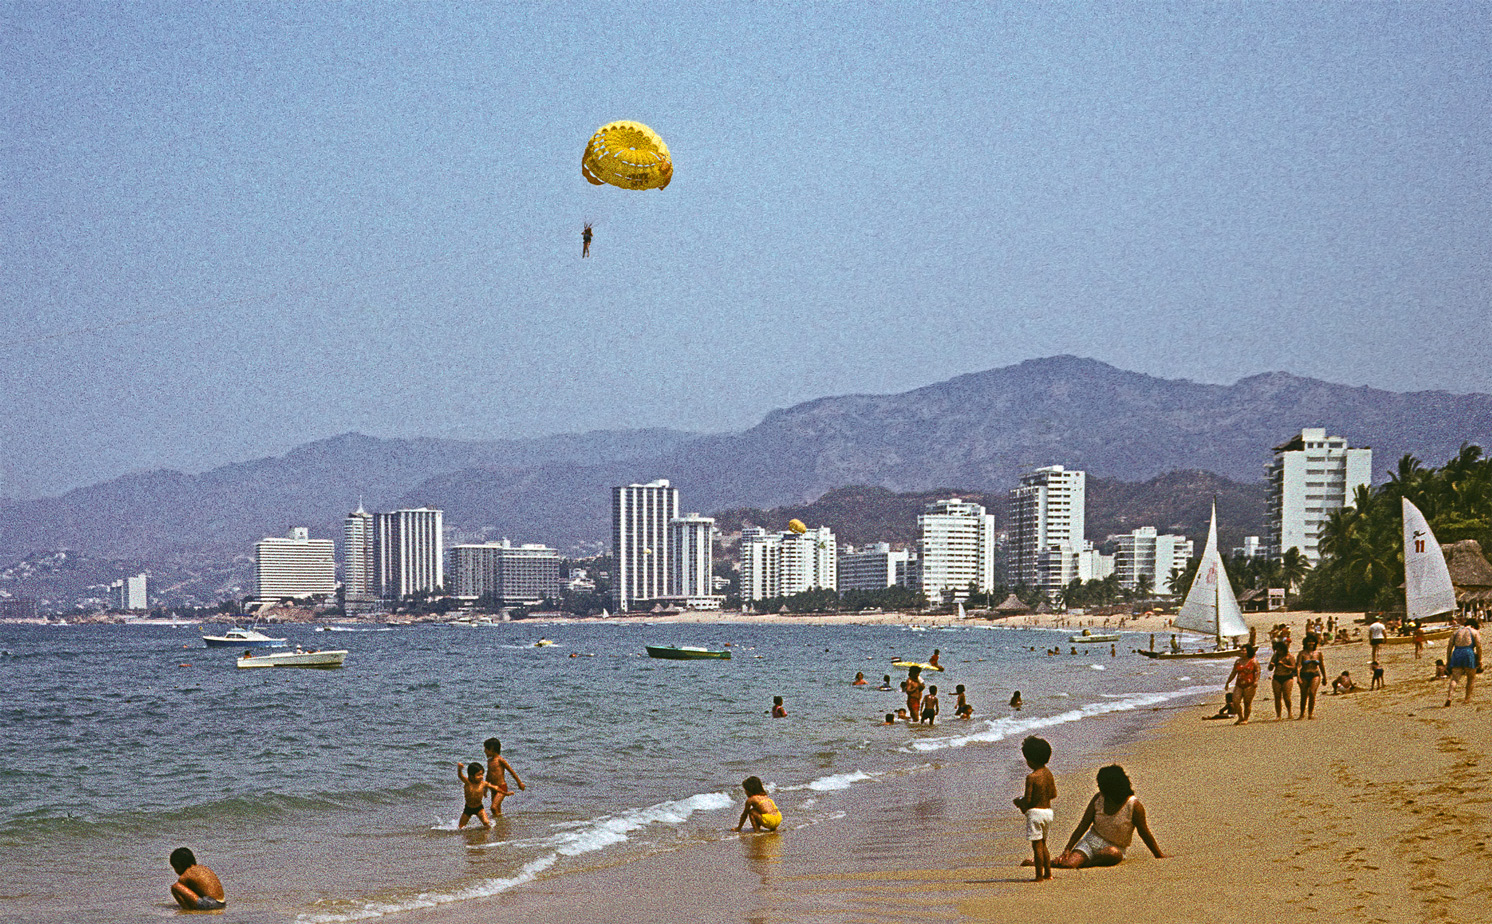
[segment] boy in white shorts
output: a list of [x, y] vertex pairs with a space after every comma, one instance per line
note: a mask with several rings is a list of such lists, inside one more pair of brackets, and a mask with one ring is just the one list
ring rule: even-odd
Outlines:
[[1055, 816], [1050, 805], [1057, 795], [1054, 776], [1047, 767], [1052, 751], [1050, 744], [1040, 737], [1029, 736], [1022, 742], [1022, 753], [1032, 772], [1025, 777], [1025, 789], [1023, 795], [1013, 800], [1013, 804], [1026, 814], [1027, 836], [1032, 844], [1035, 873], [1034, 882], [1052, 878], [1050, 857], [1046, 843], [1046, 833]]

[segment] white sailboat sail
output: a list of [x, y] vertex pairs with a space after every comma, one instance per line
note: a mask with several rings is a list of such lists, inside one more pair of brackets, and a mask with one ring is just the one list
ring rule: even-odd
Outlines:
[[1423, 619], [1455, 611], [1457, 607], [1452, 583], [1442, 550], [1422, 512], [1406, 498], [1402, 498], [1402, 509], [1404, 540], [1405, 584], [1407, 617], [1412, 620]]
[[1236, 597], [1227, 578], [1218, 549], [1215, 502], [1214, 502], [1207, 541], [1195, 578], [1174, 622], [1177, 628], [1214, 636], [1219, 642], [1226, 637], [1247, 635], [1249, 630], [1243, 619]]

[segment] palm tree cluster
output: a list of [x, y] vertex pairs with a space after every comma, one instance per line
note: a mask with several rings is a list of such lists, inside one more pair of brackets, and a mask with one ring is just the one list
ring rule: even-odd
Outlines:
[[1402, 606], [1404, 571], [1400, 498], [1407, 498], [1421, 509], [1442, 544], [1474, 538], [1486, 549], [1492, 539], [1492, 459], [1485, 458], [1479, 446], [1463, 444], [1458, 454], [1440, 469], [1426, 468], [1411, 455], [1404, 455], [1386, 483], [1375, 490], [1358, 487], [1351, 505], [1333, 513], [1323, 528], [1320, 540], [1321, 562], [1303, 582], [1301, 601], [1318, 609], [1391, 609]]

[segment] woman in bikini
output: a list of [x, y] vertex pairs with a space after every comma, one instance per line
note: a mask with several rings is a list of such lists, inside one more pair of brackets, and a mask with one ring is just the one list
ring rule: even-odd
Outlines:
[[1225, 692], [1236, 677], [1238, 684], [1235, 702], [1239, 711], [1239, 716], [1234, 725], [1247, 724], [1251, 714], [1251, 706], [1256, 692], [1259, 676], [1260, 668], [1256, 659], [1257, 647], [1251, 644], [1244, 647], [1244, 655], [1236, 661], [1224, 686]]
[[1302, 650], [1297, 660], [1300, 692], [1300, 712], [1299, 717], [1313, 719], [1316, 694], [1324, 676], [1325, 669], [1323, 656], [1319, 650], [1317, 636], [1313, 633], [1307, 633], [1303, 639]]
[[1281, 640], [1274, 643], [1272, 656], [1269, 666], [1272, 672], [1272, 685], [1276, 718], [1280, 720], [1283, 706], [1283, 718], [1288, 719], [1292, 718], [1292, 698], [1294, 683], [1297, 672], [1295, 657], [1290, 654], [1287, 642]]
[[900, 686], [906, 695], [906, 705], [907, 711], [913, 722], [917, 722], [921, 715], [921, 701], [925, 685], [920, 678], [921, 667], [914, 665], [908, 668], [908, 677]]

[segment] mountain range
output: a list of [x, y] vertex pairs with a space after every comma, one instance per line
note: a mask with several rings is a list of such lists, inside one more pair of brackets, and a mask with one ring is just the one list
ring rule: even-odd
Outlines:
[[[668, 430], [617, 430], [522, 440], [385, 439], [351, 433], [303, 445], [282, 456], [230, 464], [197, 475], [165, 470], [132, 474], [49, 498], [6, 502], [0, 509], [0, 564], [46, 550], [71, 549], [95, 556], [151, 560], [219, 560], [251, 551], [254, 540], [302, 525], [339, 540], [342, 517], [361, 502], [371, 511], [428, 504], [440, 507], [459, 537], [541, 542], [566, 550], [604, 548], [609, 539], [610, 486], [667, 477], [679, 489], [685, 510], [767, 509], [809, 503], [838, 488], [857, 486], [904, 493], [947, 489], [1001, 496], [1029, 468], [1058, 463], [1107, 482], [1143, 482], [1176, 470], [1209, 472], [1234, 482], [1259, 483], [1273, 446], [1314, 425], [1373, 449], [1376, 481], [1406, 452], [1438, 466], [1466, 441], [1485, 445], [1492, 436], [1492, 395], [1433, 392], [1395, 393], [1271, 372], [1216, 386], [1128, 372], [1095, 360], [1059, 355], [959, 377], [899, 394], [831, 396], [773, 412], [744, 432], [704, 435]], [[1096, 496], [1089, 501], [1090, 524], [1099, 515]]]

